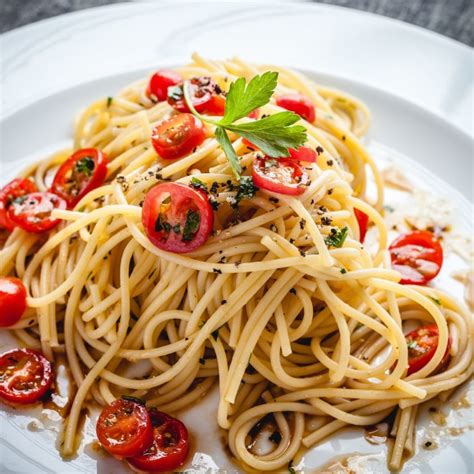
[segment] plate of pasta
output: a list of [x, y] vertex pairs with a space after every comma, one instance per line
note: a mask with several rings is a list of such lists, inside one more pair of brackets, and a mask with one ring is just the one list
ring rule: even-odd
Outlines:
[[[444, 130], [458, 155], [457, 169], [443, 180], [414, 160], [369, 135], [371, 98], [378, 119], [382, 93], [342, 79], [239, 59], [215, 60], [194, 53], [190, 63], [131, 72], [69, 89], [4, 119], [6, 150], [24, 147], [12, 138], [21, 122], [41, 147], [5, 167], [0, 193], [1, 248], [0, 253], [0, 400], [5, 449], [18, 453], [18, 443], [26, 438], [32, 451], [26, 460], [40, 472], [152, 472], [225, 470], [229, 472], [416, 472], [420, 465], [456, 465], [457, 472], [468, 472], [471, 461], [473, 337], [472, 208], [468, 196], [471, 139], [438, 118], [386, 96], [382, 107], [393, 103], [392, 114], [404, 113]], [[34, 135], [33, 126], [44, 112], [55, 138]], [[66, 120], [76, 102], [82, 104], [72, 129]], [[369, 99], [367, 105], [353, 94], [359, 91]]]

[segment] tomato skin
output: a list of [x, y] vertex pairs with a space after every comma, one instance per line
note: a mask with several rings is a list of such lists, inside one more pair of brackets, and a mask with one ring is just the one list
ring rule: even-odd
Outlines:
[[260, 111], [257, 107], [257, 109], [255, 109], [247, 115], [249, 116], [247, 117], [254, 119], [254, 120], [258, 120], [260, 115]]
[[10, 403], [23, 405], [37, 402], [39, 399], [45, 395], [52, 385], [54, 376], [51, 364], [40, 352], [29, 349], [14, 349], [5, 353], [0, 356], [0, 398]]
[[[205, 76], [191, 78], [188, 84], [190, 95], [190, 99], [197, 112], [213, 115], [223, 115], [225, 108], [225, 98], [221, 95], [221, 90], [217, 83], [212, 78]], [[185, 113], [189, 113], [190, 111], [185, 101], [183, 91], [183, 82], [168, 90], [168, 103], [177, 111]]]
[[206, 133], [205, 128], [202, 122], [192, 114], [182, 113], [171, 117], [160, 122], [154, 129], [152, 133], [152, 143], [155, 150], [160, 157], [164, 159], [178, 159], [190, 153], [206, 139]]
[[103, 448], [111, 454], [121, 457], [129, 457], [141, 453], [151, 445], [153, 441], [153, 433], [151, 421], [147, 408], [143, 405], [134, 401], [123, 399], [118, 399], [104, 407], [97, 421], [96, 430], [97, 436]]
[[12, 326], [20, 320], [26, 309], [26, 298], [27, 294], [26, 289], [22, 281], [14, 277], [0, 277], [0, 327], [5, 327]]
[[[260, 188], [269, 191], [281, 194], [290, 195], [300, 195], [304, 193], [307, 184], [309, 180], [306, 170], [298, 163], [292, 159], [284, 158], [273, 159], [266, 157], [265, 159], [257, 158], [253, 161], [252, 175], [255, 185]], [[275, 162], [270, 166], [267, 165], [271, 162]]]
[[[108, 161], [106, 155], [98, 149], [92, 148], [78, 150], [69, 157], [60, 167], [57, 171], [50, 190], [55, 194], [63, 198], [67, 203], [69, 208], [73, 208], [86, 194], [103, 184], [106, 178]], [[78, 167], [83, 170], [85, 171], [78, 171]], [[86, 163], [93, 168], [85, 166]]]
[[443, 260], [443, 251], [440, 243], [436, 237], [430, 232], [426, 231], [414, 231], [400, 235], [389, 247], [392, 263], [392, 268], [400, 272], [402, 276], [400, 283], [407, 284], [423, 285], [437, 276], [442, 266]]
[[[409, 355], [407, 375], [410, 375], [420, 370], [429, 363], [437, 349], [439, 337], [439, 332], [438, 327], [434, 324], [430, 324], [421, 327], [410, 332], [405, 336], [409, 350]], [[450, 360], [451, 337], [448, 337], [447, 347], [444, 355], [439, 365], [432, 374], [433, 375], [442, 371], [446, 368]], [[413, 348], [409, 347], [413, 344]]]
[[315, 163], [317, 159], [317, 154], [312, 148], [302, 146], [297, 149], [289, 149], [290, 157], [293, 160], [300, 162]]
[[[186, 253], [191, 252], [205, 243], [212, 231], [214, 215], [205, 193], [180, 183], [169, 183], [156, 184], [146, 195], [143, 207], [142, 220], [145, 231], [151, 242], [157, 247], [163, 250], [176, 253]], [[186, 224], [189, 220], [190, 212], [196, 219], [199, 215], [198, 227], [185, 238]], [[163, 203], [169, 196], [171, 199], [170, 203]], [[179, 232], [174, 231], [175, 226], [179, 228]]]
[[67, 209], [66, 201], [60, 197], [50, 192], [35, 192], [23, 196], [24, 201], [21, 203], [15, 203], [8, 209], [8, 216], [13, 223], [27, 232], [36, 233], [41, 233], [50, 230], [60, 223], [60, 219], [53, 219], [49, 214], [55, 209]]
[[32, 193], [37, 191], [37, 188], [34, 182], [28, 179], [18, 178], [11, 181], [0, 190], [0, 226], [10, 231], [14, 230], [15, 225], [8, 216], [8, 210], [13, 200], [26, 194]]
[[185, 425], [179, 420], [169, 416], [161, 412], [150, 410], [150, 416], [152, 420], [154, 437], [153, 444], [144, 452], [128, 459], [129, 464], [137, 469], [147, 472], [153, 473], [173, 471], [183, 465], [189, 450], [189, 436]]
[[293, 112], [300, 116], [307, 121], [311, 123], [315, 121], [316, 115], [315, 108], [312, 102], [308, 97], [298, 93], [294, 93], [278, 97], [276, 101], [277, 105], [285, 109]]
[[172, 70], [163, 69], [154, 73], [151, 77], [146, 90], [146, 95], [154, 102], [161, 102], [166, 100], [168, 95], [168, 87], [172, 87], [182, 81], [180, 74]]
[[356, 208], [354, 208], [354, 213], [356, 217], [359, 226], [360, 242], [363, 243], [366, 235], [368, 225], [368, 221], [369, 219], [367, 214], [366, 214], [362, 211]]

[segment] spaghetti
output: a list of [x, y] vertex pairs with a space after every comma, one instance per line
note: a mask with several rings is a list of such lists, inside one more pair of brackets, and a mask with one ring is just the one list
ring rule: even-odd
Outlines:
[[[404, 451], [413, 451], [416, 414], [420, 404], [465, 382], [472, 374], [472, 318], [465, 308], [442, 291], [429, 287], [399, 284], [400, 274], [391, 267], [387, 229], [382, 218], [383, 184], [376, 166], [360, 141], [369, 127], [369, 112], [363, 103], [345, 93], [317, 85], [299, 73], [273, 66], [249, 64], [237, 59], [222, 62], [206, 60], [194, 54], [192, 64], [176, 69], [182, 77], [210, 76], [224, 90], [237, 76], [249, 79], [270, 69], [279, 73], [278, 94], [299, 92], [310, 98], [317, 111], [315, 123], [300, 121], [307, 130], [307, 146], [318, 150], [317, 162], [304, 164], [311, 181], [301, 196], [280, 195], [260, 190], [254, 198], [240, 201], [238, 215], [232, 205], [232, 170], [210, 126], [206, 140], [182, 159], [171, 161], [160, 158], [149, 143], [153, 128], [173, 111], [166, 101], [156, 103], [146, 95], [146, 80], [137, 81], [111, 99], [99, 99], [80, 114], [75, 127], [74, 149], [93, 147], [103, 151], [109, 159], [106, 184], [87, 193], [71, 210], [55, 209], [53, 216], [63, 221], [46, 238], [14, 228], [0, 252], [1, 275], [17, 275], [29, 291], [27, 313], [11, 330], [26, 346], [41, 350], [50, 360], [64, 351], [78, 388], [64, 434], [63, 455], [72, 455], [82, 407], [91, 399], [104, 406], [124, 394], [144, 398], [148, 405], [172, 414], [196, 402], [217, 383], [220, 393], [216, 422], [227, 432], [230, 451], [248, 468], [266, 472], [287, 466], [302, 447], [308, 448], [347, 425], [365, 426], [376, 423], [398, 409], [394, 426], [395, 442], [389, 458], [390, 469], [400, 468]], [[205, 244], [187, 255], [168, 252], [152, 244], [143, 229], [141, 205], [148, 191], [158, 183], [171, 181], [189, 185], [194, 177], [211, 189], [218, 208], [214, 214], [214, 233]], [[432, 359], [416, 373], [406, 376], [409, 352], [402, 326], [408, 321], [436, 324], [440, 336]], [[249, 436], [256, 424], [270, 416], [281, 436], [272, 452], [258, 456], [249, 448]], [[48, 191], [52, 174], [73, 150], [66, 149], [28, 168], [20, 176], [33, 179], [39, 191]], [[361, 245], [355, 209], [365, 213], [378, 232], [378, 248], [372, 251]], [[232, 145], [246, 175], [258, 153], [235, 134], [231, 134]], [[335, 230], [346, 228], [348, 235], [340, 246], [328, 245]], [[378, 190], [373, 204], [365, 197], [369, 172]], [[451, 340], [449, 365], [442, 372], [436, 371]], [[269, 115], [280, 111], [273, 98], [260, 112]], [[315, 418], [325, 421], [310, 432], [306, 420]]]

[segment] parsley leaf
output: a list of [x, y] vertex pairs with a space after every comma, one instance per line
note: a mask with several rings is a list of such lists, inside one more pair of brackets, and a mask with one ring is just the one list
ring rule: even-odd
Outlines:
[[236, 201], [239, 202], [243, 199], [250, 199], [254, 197], [256, 192], [259, 188], [255, 185], [252, 176], [241, 176], [239, 182], [240, 183], [236, 197]]
[[186, 220], [184, 226], [182, 234], [182, 241], [191, 241], [194, 237], [199, 228], [200, 222], [200, 213], [189, 209], [186, 216]]
[[277, 85], [278, 73], [269, 71], [261, 75], [256, 76], [247, 84], [244, 78], [239, 78], [231, 84], [226, 97], [226, 104], [224, 116], [219, 122], [198, 113], [192, 103], [189, 88], [189, 81], [184, 81], [183, 86], [168, 89], [168, 96], [179, 98], [183, 96], [191, 113], [203, 121], [216, 126], [215, 136], [227, 157], [236, 178], [240, 180], [241, 166], [238, 157], [227, 134], [227, 131], [235, 132], [252, 143], [268, 156], [276, 158], [289, 156], [288, 148], [297, 148], [303, 145], [307, 140], [307, 135], [305, 127], [294, 124], [300, 120], [299, 116], [289, 111], [280, 112], [251, 122], [239, 124], [234, 122], [246, 116], [252, 111], [268, 103]]
[[292, 112], [286, 111], [267, 116], [259, 120], [241, 124], [225, 125], [228, 130], [235, 132], [252, 143], [268, 156], [277, 158], [289, 156], [288, 148], [298, 148], [306, 142], [307, 138], [306, 129], [300, 125], [291, 126], [301, 118]]
[[245, 78], [239, 78], [231, 84], [226, 97], [226, 101], [225, 114], [219, 123], [222, 125], [227, 125], [246, 116], [254, 110], [268, 103], [277, 85], [278, 76], [277, 72], [268, 71], [263, 74], [252, 78], [247, 85]]
[[195, 177], [192, 177], [191, 180], [191, 186], [196, 189], [200, 189], [201, 190], [207, 194], [209, 193], [208, 189], [205, 183], [199, 179]]
[[324, 239], [327, 246], [331, 246], [337, 248], [341, 248], [348, 234], [348, 229], [347, 227], [343, 227], [343, 228], [334, 232], [329, 235]]
[[229, 163], [236, 178], [239, 179], [241, 171], [242, 171], [240, 161], [224, 128], [220, 127], [216, 127], [215, 136], [217, 140], [221, 146], [228, 159]]

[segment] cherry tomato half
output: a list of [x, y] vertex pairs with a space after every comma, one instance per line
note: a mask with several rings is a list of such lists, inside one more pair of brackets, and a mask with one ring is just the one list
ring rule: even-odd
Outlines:
[[150, 416], [152, 420], [154, 437], [152, 445], [141, 454], [130, 458], [128, 461], [132, 466], [140, 470], [153, 473], [173, 471], [183, 465], [189, 450], [189, 445], [188, 432], [185, 425], [179, 420], [171, 417], [161, 412], [150, 410]]
[[7, 327], [14, 324], [20, 320], [26, 308], [26, 289], [22, 281], [17, 278], [11, 277], [0, 277], [0, 327]]
[[439, 272], [442, 266], [443, 260], [443, 251], [440, 243], [432, 233], [427, 231], [414, 231], [401, 235], [390, 245], [389, 250], [391, 255], [392, 267], [403, 275], [400, 283], [405, 284], [410, 284], [423, 285], [434, 278]]
[[164, 120], [155, 127], [152, 133], [152, 143], [154, 148], [160, 157], [166, 159], [178, 159], [192, 152], [194, 148], [202, 144], [205, 139], [205, 129], [203, 123], [192, 114], [183, 113]]
[[39, 233], [47, 231], [59, 224], [60, 220], [52, 218], [51, 214], [54, 209], [66, 209], [67, 205], [65, 200], [55, 194], [48, 192], [37, 192], [28, 194], [16, 199], [10, 207], [8, 212], [8, 216], [13, 223], [28, 232]]
[[73, 207], [89, 192], [103, 184], [106, 178], [108, 161], [104, 153], [94, 148], [81, 149], [72, 154], [60, 167], [57, 171], [51, 187], [51, 192], [63, 198], [67, 203], [69, 208]]
[[54, 378], [51, 363], [39, 352], [29, 349], [15, 349], [5, 353], [0, 356], [0, 397], [6, 401], [17, 404], [29, 404], [38, 401], [50, 388]]
[[176, 71], [163, 69], [158, 71], [154, 73], [150, 79], [149, 83], [146, 90], [146, 94], [153, 102], [157, 102], [166, 101], [168, 94], [168, 87], [172, 87], [182, 81], [182, 77]]
[[360, 210], [355, 208], [354, 210], [355, 216], [357, 220], [359, 226], [360, 242], [363, 243], [367, 231], [368, 223], [368, 215], [364, 213], [364, 212]]
[[26, 194], [32, 193], [37, 191], [37, 188], [34, 182], [28, 179], [18, 178], [5, 185], [0, 191], [0, 226], [10, 231], [12, 231], [15, 225], [8, 216], [8, 209], [16, 198], [20, 198]]
[[300, 162], [315, 163], [317, 158], [317, 154], [312, 148], [302, 146], [297, 149], [289, 149], [290, 157], [293, 160]]
[[143, 208], [142, 219], [145, 230], [151, 242], [160, 249], [176, 253], [184, 253], [191, 252], [205, 243], [213, 228], [213, 212], [206, 195], [201, 191], [179, 183], [164, 183], [156, 186], [149, 191], [145, 198]]
[[[421, 327], [408, 333], [405, 337], [408, 345], [409, 366], [407, 372], [407, 376], [420, 370], [430, 362], [438, 346], [439, 334], [438, 327], [434, 324], [430, 324]], [[446, 351], [440, 363], [432, 375], [444, 370], [449, 363], [450, 357], [451, 339], [449, 336]]]
[[97, 421], [96, 430], [97, 436], [103, 448], [110, 453], [116, 456], [125, 457], [135, 456], [151, 446], [153, 439], [153, 432], [151, 420], [147, 409], [145, 406], [135, 401], [123, 399], [119, 399], [104, 407]]
[[266, 157], [267, 158], [258, 158], [254, 160], [252, 174], [255, 185], [260, 188], [272, 192], [289, 195], [300, 195], [304, 192], [309, 180], [306, 170], [298, 163], [292, 159], [284, 158], [275, 159]]
[[[225, 110], [225, 97], [220, 93], [222, 92], [218, 84], [212, 78], [205, 76], [192, 78], [188, 83], [189, 84], [191, 101], [195, 109], [200, 113], [205, 113], [211, 115], [223, 115]], [[184, 99], [183, 88], [183, 84], [181, 83], [168, 89], [168, 103], [174, 108], [180, 112], [190, 112], [190, 111]]]
[[304, 119], [309, 122], [314, 122], [316, 115], [315, 108], [311, 100], [307, 97], [303, 95], [298, 93], [294, 93], [278, 97], [276, 101], [277, 105], [283, 108], [293, 112], [299, 115]]

